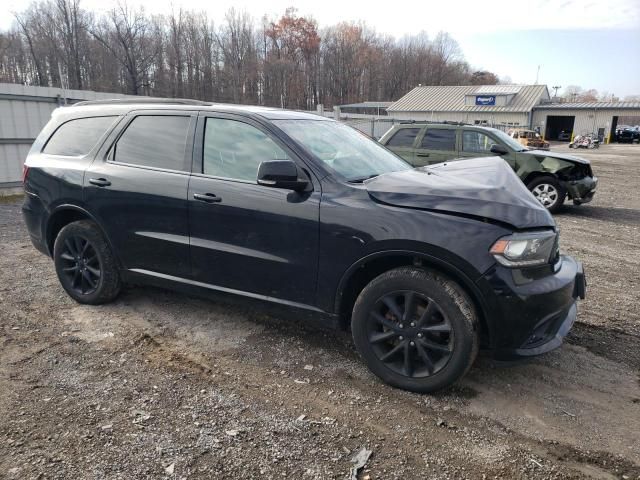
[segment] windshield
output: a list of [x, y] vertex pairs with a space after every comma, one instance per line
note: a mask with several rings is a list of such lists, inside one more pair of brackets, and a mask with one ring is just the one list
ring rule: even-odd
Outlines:
[[322, 120], [274, 120], [273, 123], [349, 182], [359, 182], [385, 173], [412, 169], [409, 164], [373, 140], [353, 128], [337, 122]]
[[497, 137], [499, 141], [513, 150], [517, 152], [525, 151], [530, 149], [525, 147], [520, 143], [502, 131], [497, 129], [491, 128], [486, 128], [491, 131]]

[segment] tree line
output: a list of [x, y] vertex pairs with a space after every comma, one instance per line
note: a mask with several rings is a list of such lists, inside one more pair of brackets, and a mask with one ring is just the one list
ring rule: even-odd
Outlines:
[[5, 82], [163, 97], [192, 98], [209, 101], [254, 104], [312, 110], [319, 102], [329, 106], [369, 100], [395, 100], [417, 85], [496, 84], [499, 78], [491, 72], [473, 71], [453, 38], [445, 32], [439, 32], [431, 38], [425, 32], [399, 39], [378, 33], [363, 23], [344, 22], [321, 28], [313, 18], [301, 16], [291, 7], [279, 18], [254, 18], [246, 12], [233, 9], [227, 11], [222, 21], [216, 24], [203, 12], [179, 10], [167, 15], [148, 15], [143, 8], [133, 8], [121, 3], [104, 15], [96, 15], [82, 8], [79, 0], [47, 0], [31, 4], [24, 12], [16, 13], [14, 27], [0, 34], [0, 81]]
[[[595, 89], [583, 89], [582, 87], [575, 85], [570, 85], [564, 89], [562, 95], [558, 97], [558, 100], [565, 102], [616, 102], [620, 101], [635, 102], [640, 101], [640, 95], [636, 94], [627, 95], [621, 98], [612, 93], [605, 91], [599, 92]], [[552, 87], [558, 89], [562, 87]]]

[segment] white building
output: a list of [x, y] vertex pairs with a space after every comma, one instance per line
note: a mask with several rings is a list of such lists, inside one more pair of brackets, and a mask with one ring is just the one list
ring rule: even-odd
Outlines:
[[627, 123], [627, 119], [631, 117], [640, 117], [640, 102], [583, 102], [581, 103], [555, 103], [539, 106], [534, 108], [532, 126], [540, 129], [548, 139], [554, 140], [562, 130], [572, 132], [574, 136], [589, 133], [595, 133], [608, 142], [615, 140], [616, 126]]
[[487, 85], [485, 86], [418, 86], [387, 108], [388, 116], [401, 120], [451, 121], [508, 128], [515, 127], [537, 129], [547, 140], [557, 140], [561, 131], [574, 134], [597, 133], [604, 141], [614, 141], [616, 125], [625, 123], [625, 118], [640, 116], [640, 102], [599, 102], [577, 103], [553, 103], [550, 98], [547, 85]]
[[546, 85], [489, 85], [487, 86], [418, 86], [387, 108], [388, 116], [403, 120], [454, 121], [472, 124], [487, 125], [497, 125], [530, 127], [533, 107], [551, 101]]

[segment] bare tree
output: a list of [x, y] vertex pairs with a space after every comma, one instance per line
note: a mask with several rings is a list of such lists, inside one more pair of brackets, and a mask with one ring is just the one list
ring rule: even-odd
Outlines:
[[[33, 3], [23, 12], [16, 14], [16, 26], [9, 31], [0, 33], [0, 77], [3, 81], [48, 86], [61, 86], [144, 95], [197, 98], [207, 100], [312, 109], [318, 103], [332, 105], [371, 100], [395, 100], [416, 85], [489, 84], [499, 80], [490, 72], [472, 72], [457, 43], [447, 32], [439, 32], [432, 39], [425, 31], [397, 39], [377, 32], [363, 23], [344, 22], [319, 30], [314, 18], [300, 16], [293, 7], [278, 18], [263, 18], [259, 26], [247, 12], [231, 8], [220, 25], [214, 25], [205, 14], [181, 9], [166, 16], [148, 16], [143, 9], [132, 9], [122, 2], [104, 15], [95, 16], [81, 7], [81, 0], [45, 0]], [[576, 96], [583, 90], [576, 86]]]
[[230, 91], [227, 97], [235, 103], [246, 102], [255, 90], [257, 77], [257, 51], [252, 20], [247, 12], [239, 12], [232, 8], [226, 13], [224, 25], [215, 37], [222, 54], [224, 66], [222, 73], [226, 82], [226, 86]]
[[145, 15], [143, 7], [134, 11], [125, 4], [118, 4], [118, 6], [110, 11], [103, 22], [90, 30], [93, 37], [113, 55], [123, 67], [128, 93], [136, 95], [144, 93], [143, 88], [149, 85], [149, 75], [152, 65], [159, 53], [160, 46], [152, 34], [152, 24]]
[[34, 84], [45, 86], [47, 83], [42, 63], [41, 56], [36, 50], [35, 44], [34, 33], [30, 27], [28, 19], [24, 16], [15, 14], [15, 18], [26, 40], [33, 65], [35, 68], [35, 75]]
[[79, 8], [79, 0], [55, 0], [55, 8], [48, 12], [48, 23], [56, 25], [59, 36], [59, 44], [62, 51], [61, 60], [68, 74], [69, 84], [69, 88], [82, 89], [84, 85], [82, 70], [82, 63], [87, 60], [83, 48], [86, 44], [86, 40], [88, 21], [88, 16]]
[[295, 9], [291, 8], [276, 22], [271, 22], [264, 30], [264, 57], [263, 61], [265, 98], [267, 102], [276, 104], [279, 102], [282, 107], [313, 108], [317, 95], [317, 86], [315, 82], [315, 71], [317, 67], [316, 57], [319, 51], [320, 38], [314, 21], [296, 15]]

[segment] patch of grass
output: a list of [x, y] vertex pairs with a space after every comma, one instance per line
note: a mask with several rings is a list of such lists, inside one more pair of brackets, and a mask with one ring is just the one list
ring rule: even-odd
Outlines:
[[19, 194], [14, 194], [3, 196], [5, 195], [0, 195], [0, 204], [6, 204], [15, 203], [19, 201], [21, 201], [24, 196], [25, 195], [21, 193]]

